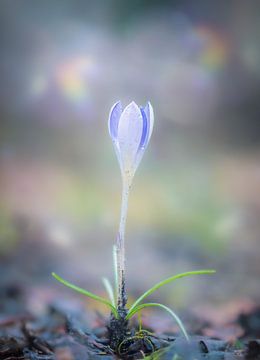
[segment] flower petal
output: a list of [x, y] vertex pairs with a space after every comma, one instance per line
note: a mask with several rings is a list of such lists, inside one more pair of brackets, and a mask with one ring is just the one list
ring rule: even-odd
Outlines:
[[122, 113], [122, 106], [120, 101], [119, 101], [113, 105], [110, 112], [109, 117], [108, 123], [109, 133], [111, 137], [114, 141], [117, 139], [118, 129], [119, 120]]
[[144, 111], [147, 117], [149, 125], [149, 133], [147, 141], [148, 144], [148, 140], [149, 141], [153, 130], [154, 122], [154, 112], [152, 106], [150, 102], [148, 102], [144, 109]]
[[143, 108], [141, 107], [140, 106], [141, 115], [142, 113], [143, 123], [143, 127], [142, 134], [138, 150], [145, 148], [145, 144], [146, 145], [149, 132], [149, 125], [147, 116]]
[[[136, 156], [135, 163], [135, 170], [136, 170], [140, 163], [144, 154], [144, 152], [148, 143], [152, 133], [154, 120], [154, 116], [153, 109], [149, 101], [146, 106], [144, 108], [140, 108], [144, 121], [143, 132], [141, 141], [138, 152]], [[145, 121], [147, 125], [146, 127], [145, 125]]]
[[141, 141], [143, 130], [143, 118], [140, 110], [138, 106], [133, 102], [125, 108], [120, 118], [118, 129], [117, 139], [118, 141], [123, 171], [130, 172], [134, 171], [134, 165], [137, 152]]
[[118, 160], [121, 172], [123, 171], [122, 166], [120, 151], [118, 141], [116, 140], [114, 141], [113, 142], [114, 147], [116, 154], [116, 156]]

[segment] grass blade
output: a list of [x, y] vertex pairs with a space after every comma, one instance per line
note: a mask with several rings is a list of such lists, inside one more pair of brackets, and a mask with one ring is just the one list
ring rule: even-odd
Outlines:
[[115, 308], [115, 299], [113, 289], [111, 284], [109, 280], [105, 277], [104, 278], [103, 276], [102, 281], [106, 290], [111, 303]]
[[64, 285], [84, 295], [102, 303], [108, 306], [111, 310], [116, 318], [118, 318], [118, 314], [116, 308], [107, 300], [99, 296], [94, 294], [71, 283], [62, 278], [55, 273], [53, 271], [52, 275], [55, 279]]
[[151, 288], [149, 289], [136, 300], [129, 310], [129, 313], [131, 313], [139, 303], [143, 301], [144, 297], [145, 298], [161, 287], [173, 281], [181, 278], [184, 277], [195, 275], [208, 274], [212, 274], [216, 272], [215, 270], [199, 270], [195, 271], [192, 271], [179, 274], [168, 278], [156, 284]]
[[182, 322], [178, 316], [168, 307], [162, 304], [158, 303], [144, 303], [146, 304], [142, 304], [136, 307], [135, 308], [130, 314], [129, 312], [126, 318], [127, 320], [131, 318], [134, 314], [145, 308], [150, 307], [158, 307], [162, 308], [168, 312], [175, 320], [181, 330], [187, 341], [189, 341], [189, 337]]

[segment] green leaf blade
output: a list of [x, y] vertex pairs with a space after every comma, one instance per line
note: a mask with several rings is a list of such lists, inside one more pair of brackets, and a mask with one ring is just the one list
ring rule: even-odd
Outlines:
[[146, 304], [142, 304], [136, 307], [135, 308], [130, 314], [129, 312], [126, 318], [127, 320], [131, 318], [134, 315], [141, 310], [148, 307], [159, 307], [163, 309], [169, 313], [175, 320], [182, 332], [187, 341], [190, 341], [189, 337], [185, 328], [182, 322], [178, 316], [168, 307], [160, 303], [144, 303]]
[[104, 277], [103, 276], [102, 281], [104, 286], [107, 292], [109, 299], [111, 303], [114, 307], [116, 306], [115, 301], [115, 299], [113, 289], [111, 284], [108, 278]]
[[75, 291], [80, 293], [95, 300], [100, 302], [108, 306], [111, 310], [116, 318], [118, 318], [118, 314], [116, 308], [107, 300], [106, 299], [92, 293], [75, 285], [60, 277], [60, 276], [53, 272], [52, 275], [55, 279], [64, 285], [70, 288]]
[[142, 302], [144, 298], [145, 298], [161, 287], [171, 282], [181, 278], [194, 275], [211, 274], [215, 273], [217, 271], [209, 269], [211, 270], [203, 270], [191, 271], [183, 273], [178, 274], [161, 281], [153, 286], [153, 287], [149, 289], [139, 297], [131, 307], [129, 310], [129, 313], [131, 313], [135, 308], [137, 306]]

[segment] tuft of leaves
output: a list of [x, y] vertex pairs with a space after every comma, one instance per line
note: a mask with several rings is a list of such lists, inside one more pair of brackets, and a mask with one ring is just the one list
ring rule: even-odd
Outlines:
[[[206, 270], [199, 270], [186, 272], [175, 275], [168, 278], [156, 284], [141, 295], [133, 304], [129, 309], [127, 314], [126, 319], [127, 320], [131, 319], [135, 314], [146, 308], [151, 307], [156, 307], [161, 308], [168, 312], [175, 320], [187, 341], [189, 341], [189, 337], [182, 322], [178, 316], [170, 308], [165, 305], [158, 303], [142, 303], [143, 300], [157, 290], [163, 286], [176, 280], [181, 278], [196, 275], [213, 274], [217, 271], [208, 269]], [[103, 278], [103, 282], [108, 294], [109, 300], [94, 294], [71, 283], [59, 276], [53, 272], [52, 275], [55, 279], [64, 285], [84, 295], [102, 303], [109, 307], [109, 308], [117, 320], [119, 316], [118, 310], [116, 306], [117, 297], [116, 290], [114, 292], [112, 286], [110, 282], [107, 278]], [[116, 283], [117, 279], [115, 277], [115, 289], [117, 289]], [[114, 257], [116, 256], [114, 251]]]

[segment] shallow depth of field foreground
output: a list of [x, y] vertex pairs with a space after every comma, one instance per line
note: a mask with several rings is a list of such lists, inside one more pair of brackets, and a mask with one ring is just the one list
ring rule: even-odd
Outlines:
[[0, 100], [0, 360], [63, 360], [164, 359], [168, 360], [223, 359], [260, 359], [260, 144], [259, 97], [260, 90], [259, 7], [257, 2], [195, 1], [131, 1], [49, 0], [38, 2], [31, 0], [3, 0], [0, 5], [0, 64], [2, 72]]

